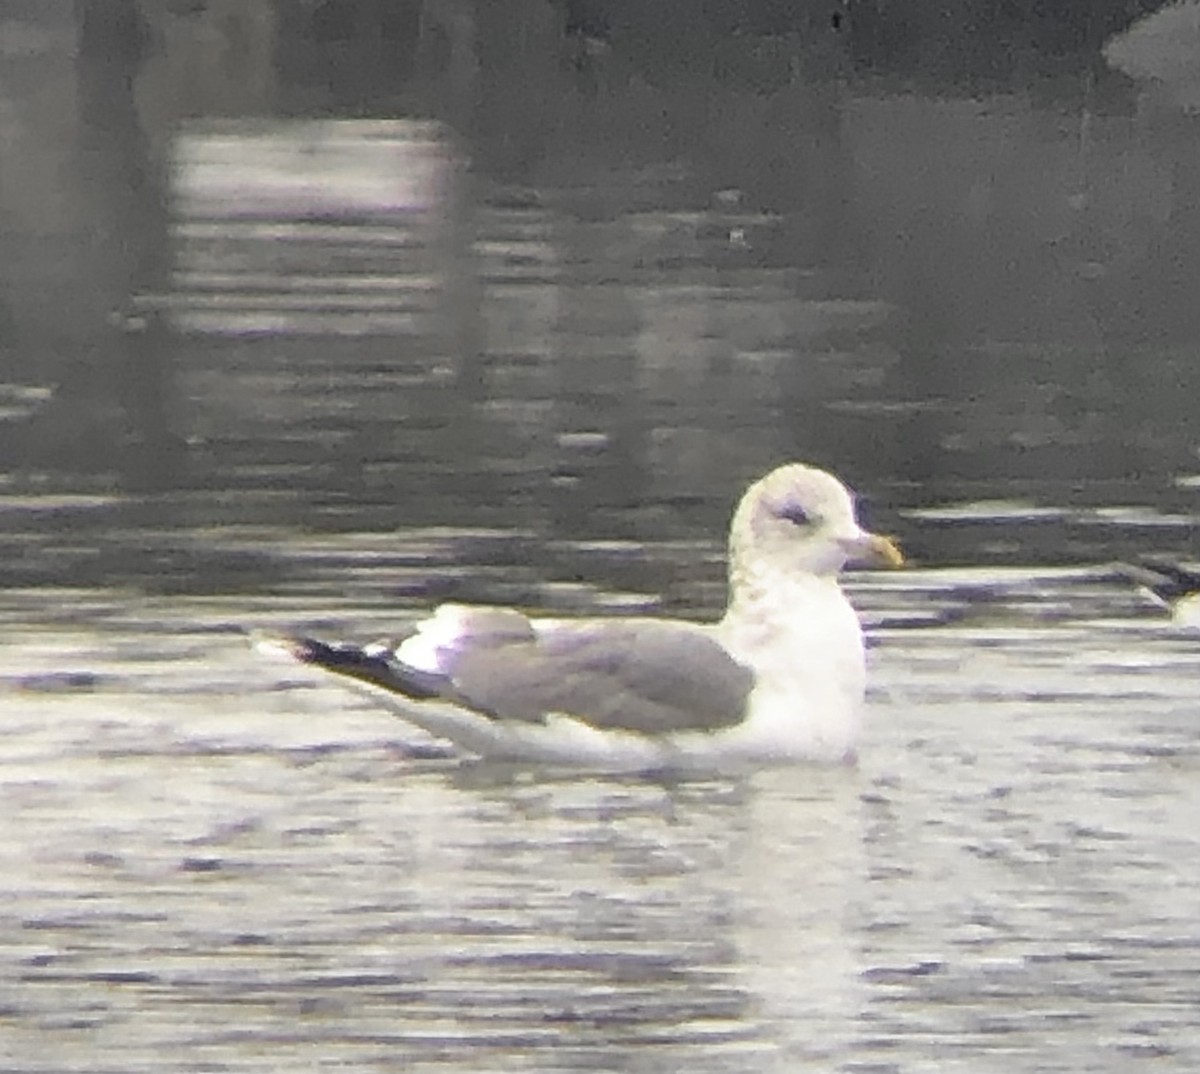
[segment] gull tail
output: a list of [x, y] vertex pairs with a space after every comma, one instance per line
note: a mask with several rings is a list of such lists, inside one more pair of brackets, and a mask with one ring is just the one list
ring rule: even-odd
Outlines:
[[358, 646], [346, 643], [331, 643], [308, 637], [284, 635], [259, 638], [257, 648], [286, 655], [300, 662], [401, 695], [416, 701], [422, 701], [441, 698], [446, 684], [443, 677], [412, 667], [397, 660], [391, 650], [382, 645]]
[[[305, 636], [283, 635], [259, 635], [254, 638], [256, 648], [273, 655], [282, 655], [301, 663], [322, 669], [348, 680], [347, 684], [369, 693], [409, 724], [436, 740], [477, 755], [505, 755], [504, 730], [491, 718], [456, 707], [454, 703], [453, 688], [446, 676], [416, 668], [398, 659], [391, 648], [384, 644], [363, 646], [327, 642]], [[413, 702], [450, 702], [450, 704], [421, 705]]]

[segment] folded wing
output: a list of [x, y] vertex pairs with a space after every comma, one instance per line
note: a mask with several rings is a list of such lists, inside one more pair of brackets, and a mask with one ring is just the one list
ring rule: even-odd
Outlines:
[[541, 722], [554, 715], [567, 715], [601, 729], [656, 734], [684, 731], [712, 731], [741, 722], [754, 681], [754, 672], [736, 660], [704, 627], [652, 619], [534, 620], [509, 609], [447, 605], [395, 650], [326, 644], [308, 639], [288, 639], [287, 647], [295, 657], [419, 701], [442, 700], [497, 720]]

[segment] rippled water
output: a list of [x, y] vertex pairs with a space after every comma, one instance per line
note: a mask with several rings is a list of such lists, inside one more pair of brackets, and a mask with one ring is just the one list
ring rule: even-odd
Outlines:
[[[1187, 553], [1197, 526], [1188, 428], [1157, 424], [1154, 395], [1122, 399], [1072, 379], [1090, 357], [1031, 348], [974, 352], [975, 377], [918, 398], [870, 303], [806, 296], [796, 273], [745, 261], [724, 217], [653, 206], [607, 214], [601, 194], [479, 208], [483, 358], [464, 370], [448, 341], [438, 221], [397, 208], [426, 188], [357, 186], [356, 220], [336, 220], [310, 189], [293, 232], [247, 213], [216, 217], [199, 180], [181, 209], [176, 373], [189, 470], [173, 489], [150, 497], [40, 474], [11, 479], [0, 502], [0, 714], [0, 1056], [5, 1070], [793, 1071], [920, 1072], [1194, 1070], [1200, 1061], [1200, 636], [1177, 630], [1113, 563], [1154, 549]], [[785, 455], [817, 457], [854, 477], [874, 526], [900, 534], [917, 566], [850, 580], [871, 637], [871, 713], [858, 767], [663, 783], [464, 764], [348, 691], [251, 651], [245, 630], [295, 628], [363, 639], [396, 632], [437, 599], [502, 601], [567, 613], [630, 610], [711, 617], [723, 599], [721, 532], [740, 483]], [[1016, 391], [1029, 369], [1041, 370], [1035, 400]], [[751, 246], [774, 224], [744, 219]], [[385, 136], [366, 154], [400, 152]]]
[[335, 599], [137, 596], [106, 591], [26, 590], [5, 597], [3, 802], [3, 1047], [10, 1070], [62, 1070], [239, 1069], [345, 1065], [356, 1069], [717, 1070], [1119, 1070], [1150, 1056], [1182, 1071], [1200, 1060], [1200, 868], [1194, 819], [1200, 806], [1200, 732], [1195, 699], [1200, 641], [1174, 630], [1118, 581], [1091, 571], [920, 571], [855, 581], [856, 598], [873, 627], [871, 720], [858, 770], [789, 769], [745, 778], [673, 783], [570, 776], [457, 763], [351, 693], [251, 652], [236, 627], [354, 623], [363, 637], [396, 619], [349, 596]]

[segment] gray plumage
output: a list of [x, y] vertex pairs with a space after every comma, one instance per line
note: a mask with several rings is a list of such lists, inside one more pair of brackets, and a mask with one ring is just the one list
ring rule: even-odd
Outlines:
[[624, 618], [544, 621], [537, 627], [524, 614], [504, 608], [445, 606], [439, 614], [455, 613], [457, 635], [451, 644], [439, 647], [440, 674], [415, 668], [380, 647], [329, 646], [308, 638], [287, 639], [288, 651], [298, 659], [415, 699], [449, 702], [494, 719], [540, 722], [555, 714], [586, 714], [589, 723], [596, 728], [658, 734], [684, 729], [713, 730], [739, 723], [755, 679], [751, 669], [735, 660], [703, 627], [663, 620]]

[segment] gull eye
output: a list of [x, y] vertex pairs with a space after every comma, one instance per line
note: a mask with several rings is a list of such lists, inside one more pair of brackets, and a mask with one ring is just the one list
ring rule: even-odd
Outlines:
[[811, 524], [812, 518], [808, 512], [801, 505], [785, 503], [781, 507], [777, 513], [780, 518], [789, 521], [798, 526], [807, 526]]

